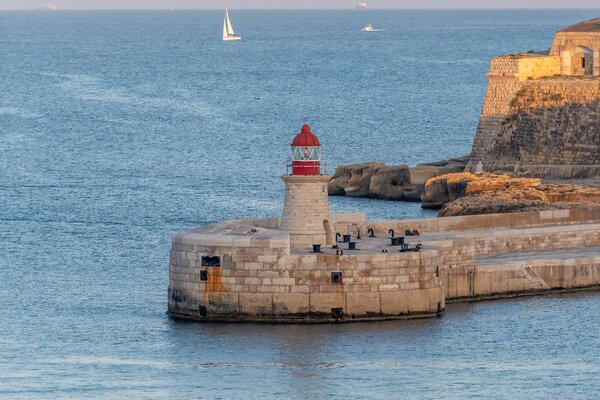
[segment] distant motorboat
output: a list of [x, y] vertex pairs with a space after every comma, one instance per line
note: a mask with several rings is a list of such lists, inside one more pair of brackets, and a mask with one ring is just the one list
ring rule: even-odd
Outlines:
[[364, 0], [360, 0], [356, 6], [357, 9], [366, 9], [367, 5], [366, 6], [366, 1]]
[[377, 29], [372, 26], [374, 25], [368, 24], [361, 29], [364, 32], [377, 32], [381, 30], [379, 29]]
[[241, 36], [240, 35], [236, 35], [232, 27], [232, 26], [228, 12], [227, 7], [225, 10], [225, 15], [223, 27], [223, 40], [226, 41], [237, 41], [241, 40]]

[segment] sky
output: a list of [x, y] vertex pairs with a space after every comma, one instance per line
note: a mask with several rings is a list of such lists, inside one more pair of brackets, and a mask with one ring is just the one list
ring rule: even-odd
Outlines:
[[[40, 9], [169, 9], [221, 9], [227, 6], [234, 9], [353, 9], [357, 1], [353, 0], [0, 0], [0, 9], [29, 9], [33, 7]], [[460, 8], [600, 8], [600, 0], [452, 0], [366, 0], [369, 8]]]

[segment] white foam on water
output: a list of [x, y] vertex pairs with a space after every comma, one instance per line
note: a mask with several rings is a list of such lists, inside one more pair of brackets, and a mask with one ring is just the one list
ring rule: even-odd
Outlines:
[[57, 85], [62, 89], [73, 96], [82, 100], [104, 102], [109, 103], [140, 106], [148, 108], [165, 109], [174, 110], [195, 116], [212, 122], [225, 123], [232, 126], [238, 126], [247, 130], [249, 126], [228, 116], [222, 109], [213, 105], [208, 102], [197, 99], [189, 99], [150, 96], [134, 92], [128, 89], [120, 87], [110, 86], [100, 79], [91, 75], [83, 74], [67, 74], [62, 76], [63, 80]]
[[75, 357], [55, 358], [42, 360], [43, 363], [60, 365], [65, 364], [76, 365], [99, 366], [130, 366], [139, 367], [162, 368], [170, 368], [175, 366], [175, 364], [167, 361], [137, 359], [112, 357], [84, 356], [79, 357]]
[[42, 117], [41, 115], [34, 112], [29, 111], [25, 109], [16, 107], [0, 107], [0, 115], [14, 116], [26, 119], [37, 119]]

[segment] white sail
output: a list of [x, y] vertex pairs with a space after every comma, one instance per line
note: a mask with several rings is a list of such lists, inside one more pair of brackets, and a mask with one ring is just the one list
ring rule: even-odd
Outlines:
[[228, 35], [235, 35], [234, 31], [232, 27], [229, 15], [227, 9], [226, 10], [226, 27]]
[[241, 37], [238, 35], [236, 35], [231, 24], [231, 23], [227, 8], [225, 10], [225, 15], [223, 27], [223, 40], [228, 41], [234, 41], [241, 40]]

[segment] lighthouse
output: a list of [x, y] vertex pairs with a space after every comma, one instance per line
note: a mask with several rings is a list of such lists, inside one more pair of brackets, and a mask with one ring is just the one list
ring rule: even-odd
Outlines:
[[318, 244], [324, 246], [332, 243], [332, 231], [329, 212], [327, 183], [332, 176], [321, 174], [321, 147], [318, 139], [308, 124], [304, 124], [291, 143], [292, 157], [292, 168], [291, 175], [282, 176], [285, 186], [285, 197], [284, 206], [280, 229], [288, 232], [290, 236], [290, 243], [292, 248], [309, 248], [313, 245]]

